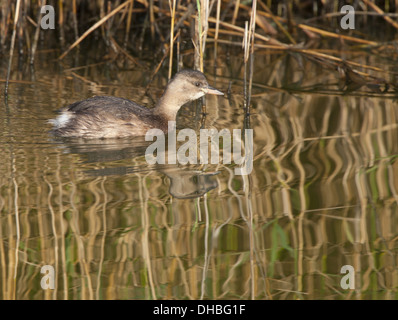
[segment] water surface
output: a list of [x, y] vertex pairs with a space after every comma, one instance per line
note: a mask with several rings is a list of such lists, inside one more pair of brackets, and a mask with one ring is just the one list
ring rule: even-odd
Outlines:
[[[156, 76], [148, 96], [144, 93], [152, 72], [143, 67], [118, 68], [112, 63], [68, 70], [91, 62], [56, 62], [57, 54], [42, 52], [33, 70], [14, 65], [7, 106], [1, 89], [0, 133], [0, 298], [6, 299], [397, 299], [397, 263], [398, 115], [394, 92], [374, 92], [365, 87], [349, 92], [341, 89], [338, 71], [323, 68], [313, 61], [278, 52], [256, 54], [250, 125], [254, 133], [253, 170], [249, 176], [234, 175], [235, 164], [183, 165], [147, 165], [144, 154], [147, 145], [142, 139], [118, 139], [106, 141], [58, 140], [50, 135], [48, 119], [54, 118], [56, 110], [75, 101], [96, 95], [114, 95], [131, 99], [151, 107], [167, 82], [166, 69]], [[225, 92], [227, 97], [208, 97], [205, 127], [218, 129], [244, 129], [243, 94], [243, 68], [240, 56], [232, 57], [221, 50], [217, 57], [218, 67], [214, 73], [211, 49], [205, 66], [210, 84]], [[178, 128], [199, 128], [200, 118], [194, 105], [183, 107], [178, 118]], [[40, 269], [45, 265], [54, 266], [56, 278], [54, 290], [42, 290]], [[341, 288], [341, 267], [351, 265], [355, 272], [355, 289]], [[356, 61], [389, 66], [384, 57], [361, 56]], [[4, 60], [0, 70], [5, 74]]]

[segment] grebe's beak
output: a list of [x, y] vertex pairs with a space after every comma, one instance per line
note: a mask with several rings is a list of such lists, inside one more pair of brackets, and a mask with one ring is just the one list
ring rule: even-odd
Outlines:
[[210, 86], [205, 87], [207, 88], [203, 88], [204, 93], [207, 94], [222, 95], [223, 95], [225, 94], [220, 91]]

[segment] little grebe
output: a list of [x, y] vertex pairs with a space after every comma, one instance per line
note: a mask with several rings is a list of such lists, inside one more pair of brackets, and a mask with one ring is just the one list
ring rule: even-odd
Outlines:
[[175, 75], [168, 84], [162, 96], [155, 107], [151, 109], [147, 108], [127, 99], [109, 96], [96, 96], [82, 101], [76, 102], [60, 110], [61, 114], [55, 119], [48, 121], [54, 125], [53, 134], [62, 137], [101, 138], [112, 138], [145, 135], [148, 130], [154, 128], [158, 128], [166, 133], [168, 128], [168, 121], [175, 121], [178, 110], [186, 103], [197, 99], [207, 94], [223, 95], [223, 93], [212, 87], [208, 83], [203, 73], [192, 70], [182, 70]]

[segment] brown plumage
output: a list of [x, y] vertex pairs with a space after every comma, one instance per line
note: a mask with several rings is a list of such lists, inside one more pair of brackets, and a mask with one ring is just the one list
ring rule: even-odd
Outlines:
[[211, 87], [202, 72], [191, 70], [182, 70], [175, 75], [168, 84], [162, 96], [155, 107], [151, 109], [147, 108], [127, 99], [109, 96], [98, 96], [74, 103], [60, 110], [61, 114], [57, 118], [49, 121], [55, 126], [52, 132], [55, 136], [68, 137], [97, 138], [112, 138], [144, 135], [149, 129], [157, 128], [167, 133], [168, 121], [175, 121], [178, 110], [186, 103], [197, 99], [206, 94], [211, 94], [222, 95], [223, 93]]

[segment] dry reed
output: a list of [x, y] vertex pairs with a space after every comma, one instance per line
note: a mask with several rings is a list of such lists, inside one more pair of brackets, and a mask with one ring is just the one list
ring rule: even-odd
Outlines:
[[[40, 32], [45, 41], [41, 46], [51, 45], [56, 41], [60, 48], [68, 47], [58, 57], [62, 60], [75, 48], [101, 27], [103, 38], [107, 46], [113, 47], [111, 38], [118, 42], [121, 37], [125, 54], [134, 44], [130, 43], [132, 37], [143, 41], [147, 24], [137, 22], [144, 17], [148, 19], [152, 41], [160, 38], [160, 47], [169, 48], [169, 78], [172, 74], [174, 55], [174, 36], [179, 30], [195, 24], [195, 35], [190, 35], [194, 42], [194, 68], [203, 71], [203, 62], [206, 45], [209, 41], [209, 31], [214, 31], [210, 36], [214, 38], [215, 50], [218, 42], [226, 41], [220, 37], [226, 35], [228, 41], [240, 36], [242, 40], [245, 36], [244, 21], [251, 16], [252, 8], [237, 1], [231, 6], [230, 2], [218, 0], [215, 7], [215, 1], [201, 0], [193, 0], [186, 3], [174, 0], [169, 2], [163, 1], [130, 0], [113, 2], [101, 1], [84, 6], [82, 1], [74, 0], [69, 3], [61, 1], [54, 3], [58, 18], [55, 33], [39, 31], [40, 7], [46, 4], [46, 0], [35, 2], [5, 0], [1, 8], [0, 21], [0, 42], [3, 50], [9, 42], [9, 68], [12, 72], [12, 58], [17, 33], [21, 55], [23, 46], [29, 47], [30, 63], [34, 63]], [[326, 20], [330, 16], [328, 10], [336, 9], [337, 1], [332, 1], [333, 5], [325, 5], [321, 8], [309, 7], [304, 8], [293, 2], [288, 5], [285, 18], [277, 16], [284, 5], [277, 1], [259, 1], [260, 7], [256, 9], [251, 28], [258, 24], [258, 31], [253, 32], [253, 48], [265, 45], [272, 48], [298, 52], [303, 48], [296, 45], [297, 41], [289, 30], [296, 27], [308, 34], [317, 34], [326, 38], [336, 38], [352, 43], [360, 43], [370, 49], [380, 46], [379, 42], [361, 38], [354, 35], [341, 34], [307, 23], [297, 23], [293, 11], [293, 6], [298, 6], [300, 12], [308, 14], [312, 9], [314, 14], [322, 13]], [[364, 3], [375, 12], [356, 12], [360, 14], [377, 14], [394, 27], [395, 23], [386, 12], [374, 3], [368, 0]], [[325, 55], [321, 58], [333, 61], [341, 58], [335, 55]], [[318, 57], [319, 53], [307, 48], [305, 54]], [[266, 33], [272, 22], [278, 28], [269, 34]], [[196, 7], [196, 12], [189, 17], [186, 16], [192, 6]], [[391, 5], [388, 10], [398, 10]], [[356, 67], [365, 68], [370, 66], [362, 65]], [[20, 10], [24, 12], [23, 16], [19, 14]], [[15, 19], [10, 19], [13, 12]], [[176, 25], [177, 18], [181, 19]], [[35, 25], [32, 29], [33, 20]]]

